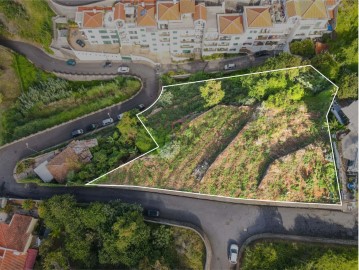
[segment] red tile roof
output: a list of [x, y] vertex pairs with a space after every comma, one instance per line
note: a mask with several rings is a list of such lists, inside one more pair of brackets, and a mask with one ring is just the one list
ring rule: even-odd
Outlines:
[[4, 248], [9, 249], [15, 250], [20, 252], [24, 252], [24, 250], [28, 241], [31, 236], [31, 232], [28, 232], [29, 225], [33, 219], [31, 216], [28, 216], [16, 214], [12, 217], [10, 224], [0, 223], [0, 246]]
[[80, 8], [79, 6], [77, 10], [78, 12], [85, 11], [94, 11], [92, 10], [101, 11], [111, 11], [112, 9], [112, 7], [107, 7], [91, 6], [80, 6]]
[[100, 10], [100, 12], [94, 12], [87, 11], [83, 12], [83, 27], [86, 28], [98, 28], [103, 26], [103, 14]]
[[119, 20], [117, 19], [124, 20], [125, 20], [126, 17], [125, 12], [125, 7], [123, 3], [119, 2], [120, 3], [115, 4], [114, 15], [114, 20]]
[[26, 261], [25, 263], [24, 270], [32, 270], [34, 266], [38, 252], [38, 250], [34, 249], [28, 249], [27, 254]]
[[0, 258], [0, 270], [22, 270], [24, 269], [27, 256], [26, 252], [25, 254], [24, 254], [13, 252], [15, 251], [6, 250], [3, 257], [4, 258]]

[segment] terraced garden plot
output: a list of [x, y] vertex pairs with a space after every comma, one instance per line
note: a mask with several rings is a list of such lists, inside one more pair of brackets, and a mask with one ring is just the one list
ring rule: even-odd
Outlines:
[[141, 115], [141, 119], [159, 144], [159, 149], [122, 167], [95, 183], [133, 185], [198, 192], [207, 194], [254, 199], [309, 202], [326, 202], [335, 203], [339, 201], [335, 171], [331, 149], [326, 116], [336, 89], [332, 84], [310, 67], [301, 68], [214, 80], [190, 84], [169, 86], [165, 88], [159, 101]]

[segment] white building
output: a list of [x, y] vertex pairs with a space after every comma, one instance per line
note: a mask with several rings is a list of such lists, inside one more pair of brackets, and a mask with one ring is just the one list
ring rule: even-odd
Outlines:
[[203, 3], [197, 3], [193, 0], [166, 1], [146, 0], [122, 0], [111, 7], [79, 7], [76, 16], [76, 21], [83, 33], [85, 38], [92, 44], [109, 44], [120, 43], [121, 48], [136, 48], [153, 53], [171, 55], [173, 59], [187, 58], [210, 55], [220, 53], [252, 53], [264, 50], [282, 50], [291, 41], [319, 37], [335, 28], [339, 0], [260, 0], [258, 5], [249, 5], [242, 1], [243, 6], [237, 7], [231, 2], [224, 1], [221, 6], [207, 6]]

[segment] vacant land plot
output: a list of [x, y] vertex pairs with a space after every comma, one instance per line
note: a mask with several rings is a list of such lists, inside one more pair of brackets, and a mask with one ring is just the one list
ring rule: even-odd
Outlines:
[[251, 244], [245, 249], [240, 268], [244, 270], [270, 270], [274, 269], [303, 270], [309, 269], [344, 270], [354, 270], [358, 268], [358, 254], [357, 247], [314, 244], [300, 242], [278, 241], [271, 241], [261, 241]]
[[160, 146], [158, 150], [121, 168], [99, 182], [106, 183], [136, 185], [172, 189], [243, 198], [298, 201], [303, 202], [335, 202], [339, 201], [334, 164], [332, 159], [326, 115], [336, 89], [324, 78], [311, 68], [307, 67], [203, 82], [166, 87], [159, 101], [141, 116]]
[[[139, 91], [141, 87], [141, 82], [134, 78], [117, 76], [114, 80], [104, 81], [96, 81], [74, 82], [61, 79], [50, 73], [43, 72], [37, 68], [22, 56], [15, 54], [11, 54], [3, 50], [0, 53], [6, 54], [5, 60], [7, 61], [6, 66], [0, 74], [0, 82], [5, 88], [0, 92], [4, 97], [4, 105], [2, 107], [0, 137], [0, 145], [34, 133], [97, 110], [101, 109], [120, 102], [129, 98]], [[11, 85], [7, 83], [11, 78], [13, 80]]]

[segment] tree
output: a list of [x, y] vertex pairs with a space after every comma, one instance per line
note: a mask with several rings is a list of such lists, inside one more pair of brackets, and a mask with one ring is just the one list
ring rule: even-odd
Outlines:
[[136, 117], [131, 115], [129, 112], [125, 112], [127, 113], [124, 113], [122, 118], [117, 127], [121, 134], [123, 140], [128, 143], [129, 142], [133, 142], [135, 139], [137, 135], [138, 131], [138, 121]]
[[27, 200], [24, 200], [22, 204], [22, 208], [27, 211], [28, 211], [32, 210], [35, 206], [35, 201], [30, 199], [25, 199]]
[[205, 85], [200, 87], [201, 96], [203, 97], [206, 102], [205, 108], [206, 107], [211, 107], [218, 104], [223, 98], [225, 96], [225, 92], [222, 89], [221, 85], [221, 81], [218, 81], [213, 80], [206, 82], [206, 84]]
[[304, 39], [306, 40], [299, 41], [295, 41], [291, 43], [290, 44], [290, 50], [292, 54], [298, 55], [309, 58], [313, 57], [315, 54], [315, 49], [314, 42], [310, 39]]
[[315, 67], [327, 77], [332, 80], [336, 78], [338, 74], [340, 67], [339, 63], [335, 61], [335, 60], [331, 54], [327, 53], [323, 53], [315, 56], [311, 61], [312, 65]]
[[357, 99], [358, 97], [358, 75], [355, 73], [348, 73], [350, 74], [345, 74], [341, 76], [339, 81], [338, 84], [339, 89], [338, 90], [338, 98], [341, 99]]
[[66, 257], [63, 252], [64, 251], [59, 250], [48, 253], [45, 257], [44, 257], [42, 265], [44, 270], [65, 270], [70, 269], [68, 261]]

